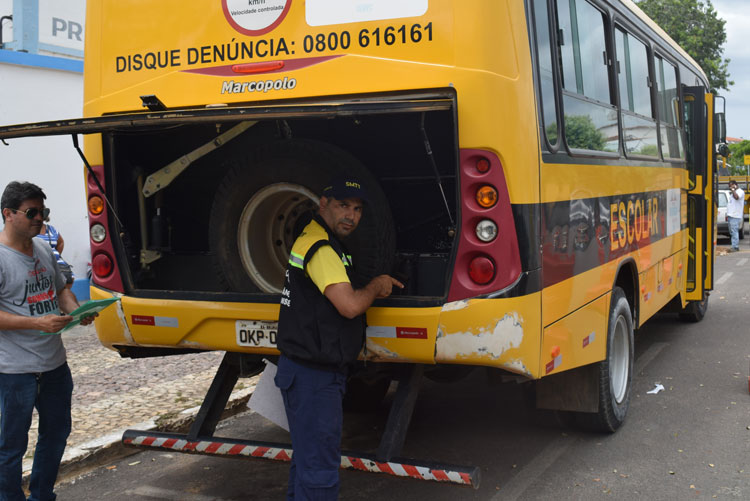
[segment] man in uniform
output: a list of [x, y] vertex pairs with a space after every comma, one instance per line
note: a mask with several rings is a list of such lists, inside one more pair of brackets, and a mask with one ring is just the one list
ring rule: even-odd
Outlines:
[[[22, 460], [27, 448], [33, 408], [37, 409], [39, 417], [39, 431], [29, 486], [30, 494], [29, 501], [47, 501], [55, 499], [54, 486], [61, 460], [71, 428], [71, 399], [73, 383], [61, 337], [55, 334], [73, 319], [67, 315], [61, 315], [60, 311], [70, 313], [79, 306], [71, 290], [65, 287], [65, 279], [48, 244], [35, 238], [50, 210], [44, 207], [45, 193], [33, 183], [10, 182], [4, 191], [0, 200], [4, 227], [0, 235], [0, 501], [27, 501], [22, 489]], [[93, 322], [94, 314], [80, 322], [85, 325]]]
[[354, 179], [342, 179], [331, 182], [323, 191], [318, 212], [293, 244], [281, 300], [278, 337], [278, 347], [281, 352], [275, 383], [281, 390], [289, 424], [294, 453], [291, 463], [287, 499], [334, 500], [338, 498], [341, 435], [343, 418], [342, 403], [348, 368], [353, 364], [364, 344], [365, 322], [364, 314], [375, 299], [389, 296], [393, 286], [404, 287], [401, 283], [388, 275], [377, 276], [362, 289], [354, 289], [351, 284], [352, 262], [341, 241], [353, 232], [359, 223], [367, 196], [360, 182]]

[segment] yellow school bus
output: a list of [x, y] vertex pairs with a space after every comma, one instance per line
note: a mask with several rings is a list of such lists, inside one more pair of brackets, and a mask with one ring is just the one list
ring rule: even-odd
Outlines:
[[574, 412], [594, 429], [614, 431], [624, 422], [631, 394], [634, 330], [665, 308], [692, 322], [703, 318], [712, 285], [715, 151], [714, 100], [702, 69], [630, 0], [203, 0], [189, 4], [175, 0], [100, 0], [87, 2], [84, 119], [2, 127], [0, 137], [86, 133], [81, 155], [86, 165], [93, 271], [92, 298], [121, 297], [119, 305], [102, 313], [95, 323], [101, 343], [131, 358], [221, 349], [242, 362], [226, 365], [242, 376], [262, 358], [276, 356], [275, 331], [284, 271], [293, 239], [315, 210], [321, 188], [330, 177], [342, 173], [360, 178], [371, 196], [360, 227], [348, 242], [361, 285], [379, 273], [390, 273], [407, 283], [405, 289], [375, 303], [367, 313], [367, 341], [350, 383], [370, 401], [382, 398], [392, 378], [408, 389], [404, 367], [439, 381], [459, 377], [473, 367], [489, 367], [530, 383], [538, 407]]

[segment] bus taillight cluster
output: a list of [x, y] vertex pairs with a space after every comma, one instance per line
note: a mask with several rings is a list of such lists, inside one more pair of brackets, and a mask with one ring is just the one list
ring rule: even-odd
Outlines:
[[100, 183], [98, 185], [90, 172], [88, 176], [88, 200], [87, 205], [90, 225], [89, 229], [92, 258], [92, 269], [93, 275], [92, 279], [95, 284], [114, 291], [124, 292], [121, 278], [114, 261], [114, 251], [108, 230], [107, 211], [104, 196], [99, 186], [104, 187], [103, 166], [93, 166], [92, 169]]
[[460, 156], [461, 196], [461, 227], [459, 247], [449, 294], [449, 300], [457, 300], [498, 291], [512, 284], [521, 273], [520, 257], [512, 210], [502, 165], [497, 155], [488, 151], [463, 149]]

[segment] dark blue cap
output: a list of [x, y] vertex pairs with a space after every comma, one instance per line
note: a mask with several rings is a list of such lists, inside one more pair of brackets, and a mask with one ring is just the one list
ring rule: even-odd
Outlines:
[[358, 198], [365, 202], [369, 202], [369, 198], [361, 182], [354, 178], [337, 178], [332, 180], [323, 188], [321, 196], [329, 197], [341, 200], [352, 198]]

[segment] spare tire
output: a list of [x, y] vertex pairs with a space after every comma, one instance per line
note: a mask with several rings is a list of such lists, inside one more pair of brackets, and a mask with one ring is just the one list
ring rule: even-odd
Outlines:
[[317, 211], [319, 194], [327, 181], [336, 176], [356, 177], [362, 182], [370, 198], [358, 227], [344, 242], [353, 257], [355, 274], [353, 286], [362, 287], [377, 275], [390, 272], [394, 256], [395, 234], [391, 214], [385, 195], [372, 174], [353, 156], [333, 145], [311, 140], [290, 139], [275, 141], [242, 153], [233, 150], [223, 161], [230, 164], [226, 175], [219, 185], [211, 209], [209, 236], [215, 270], [219, 280], [227, 291], [281, 293], [285, 269], [293, 242], [304, 226]]

